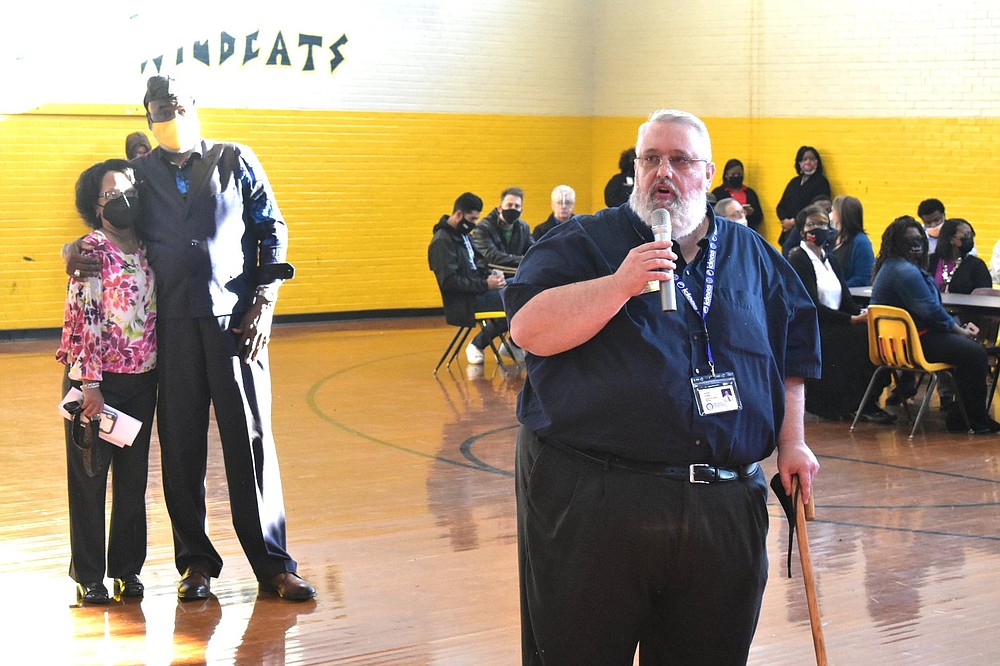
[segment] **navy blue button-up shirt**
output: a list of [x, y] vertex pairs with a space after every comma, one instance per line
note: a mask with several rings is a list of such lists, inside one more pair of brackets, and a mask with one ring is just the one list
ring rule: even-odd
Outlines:
[[[784, 413], [784, 377], [818, 378], [821, 370], [817, 319], [814, 304], [791, 266], [756, 232], [713, 215], [708, 235], [718, 232], [718, 254], [713, 301], [706, 320], [716, 372], [734, 372], [743, 409], [709, 416], [698, 415], [691, 378], [710, 374], [700, 308], [705, 294], [706, 250], [680, 271], [699, 308], [697, 313], [678, 291], [676, 312], [662, 312], [660, 294], [653, 292], [632, 297], [595, 337], [573, 349], [547, 357], [526, 354], [528, 376], [518, 402], [518, 419], [540, 436], [552, 438], [575, 447], [641, 460], [682, 463], [705, 462], [721, 465], [741, 465], [761, 460], [773, 452]], [[633, 247], [653, 240], [652, 232], [627, 205], [576, 218], [558, 226], [529, 249], [503, 296], [509, 318], [535, 295], [550, 288], [613, 274]]]

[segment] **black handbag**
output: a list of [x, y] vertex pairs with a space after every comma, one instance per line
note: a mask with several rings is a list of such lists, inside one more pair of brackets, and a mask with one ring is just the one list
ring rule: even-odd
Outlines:
[[81, 456], [84, 470], [89, 477], [97, 477], [106, 474], [112, 456], [112, 445], [100, 438], [100, 418], [83, 420], [82, 405], [79, 401], [72, 401], [64, 404], [62, 408], [72, 415], [71, 429], [73, 442], [76, 449]]

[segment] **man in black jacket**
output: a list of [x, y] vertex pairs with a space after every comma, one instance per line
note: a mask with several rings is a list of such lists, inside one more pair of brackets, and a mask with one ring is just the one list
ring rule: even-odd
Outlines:
[[509, 273], [513, 273], [530, 245], [534, 242], [529, 226], [521, 217], [524, 195], [523, 189], [516, 187], [509, 187], [502, 192], [500, 204], [483, 219], [472, 233], [472, 242], [476, 250], [484, 258], [486, 266], [499, 267]]
[[[503, 306], [499, 291], [506, 283], [503, 272], [486, 268], [484, 259], [474, 248], [469, 238], [480, 216], [483, 205], [481, 198], [466, 191], [455, 202], [451, 216], [443, 215], [434, 228], [434, 235], [428, 249], [429, 264], [436, 277], [442, 296], [446, 319], [450, 324], [458, 326], [475, 325], [475, 311], [503, 311]], [[507, 319], [492, 319], [465, 349], [469, 364], [481, 365], [484, 361], [484, 350], [492, 339], [507, 331]]]

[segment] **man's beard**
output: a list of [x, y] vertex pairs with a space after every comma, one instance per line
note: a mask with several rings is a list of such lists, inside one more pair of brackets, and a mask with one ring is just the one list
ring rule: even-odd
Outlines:
[[675, 184], [666, 179], [651, 182], [650, 192], [654, 192], [658, 185], [663, 184], [667, 185], [675, 195], [675, 199], [665, 204], [655, 200], [651, 195], [640, 191], [638, 186], [634, 188], [630, 196], [629, 203], [632, 209], [647, 226], [652, 226], [652, 213], [654, 209], [665, 208], [670, 214], [672, 237], [676, 239], [682, 238], [692, 233], [705, 220], [706, 210], [706, 192], [703, 190], [687, 196], [681, 196]]

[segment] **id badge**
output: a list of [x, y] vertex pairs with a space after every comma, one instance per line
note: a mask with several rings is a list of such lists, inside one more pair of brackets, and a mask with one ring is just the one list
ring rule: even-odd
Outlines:
[[691, 378], [695, 401], [701, 416], [718, 414], [742, 409], [742, 405], [737, 388], [734, 374], [730, 372], [709, 376], [699, 376]]

